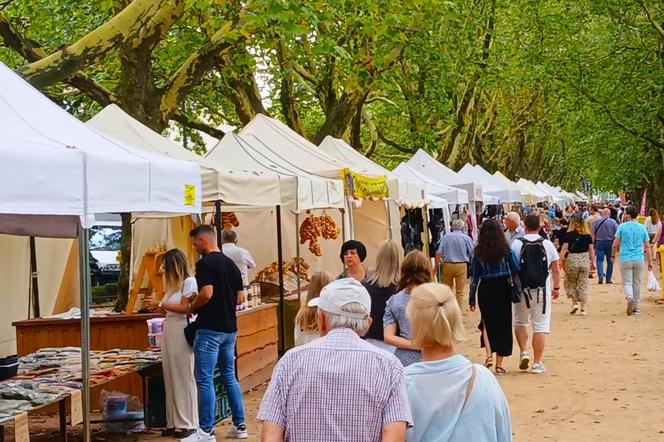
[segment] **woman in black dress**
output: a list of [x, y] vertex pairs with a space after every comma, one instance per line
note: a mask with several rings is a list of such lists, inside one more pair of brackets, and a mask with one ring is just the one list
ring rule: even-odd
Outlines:
[[515, 278], [519, 268], [519, 260], [516, 255], [511, 249], [502, 231], [500, 223], [494, 220], [487, 220], [481, 225], [478, 241], [471, 264], [470, 310], [474, 312], [476, 292], [481, 315], [480, 331], [482, 329], [481, 346], [485, 348], [487, 356], [484, 366], [491, 367], [493, 363], [493, 353], [496, 353], [496, 374], [504, 374], [506, 370], [502, 366], [503, 358], [512, 354], [513, 341], [512, 336], [512, 312], [511, 281]]

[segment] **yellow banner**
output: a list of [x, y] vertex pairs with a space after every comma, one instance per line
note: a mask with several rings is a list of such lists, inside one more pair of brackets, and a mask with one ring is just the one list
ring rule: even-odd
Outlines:
[[196, 199], [195, 194], [195, 186], [190, 184], [185, 184], [184, 200], [186, 206], [195, 206]]
[[374, 178], [367, 177], [356, 173], [347, 168], [340, 172], [341, 178], [344, 179], [346, 194], [350, 194], [355, 199], [384, 199], [389, 197], [389, 189], [387, 179], [385, 176]]

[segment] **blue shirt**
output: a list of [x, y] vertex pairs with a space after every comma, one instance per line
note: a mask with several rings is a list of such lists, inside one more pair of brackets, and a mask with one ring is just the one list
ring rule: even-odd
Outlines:
[[467, 386], [472, 374], [472, 366], [470, 361], [461, 355], [455, 355], [442, 360], [416, 363], [406, 368], [407, 393], [415, 425], [407, 430], [407, 442], [450, 442], [457, 441], [512, 442], [512, 431], [508, 403], [495, 376], [485, 367], [475, 364], [476, 377], [464, 408]]
[[636, 221], [632, 221], [621, 224], [616, 231], [615, 237], [620, 239], [621, 243], [620, 246], [619, 257], [621, 262], [632, 261], [644, 261], [644, 242], [649, 242], [649, 236], [645, 227]]
[[443, 262], [454, 263], [466, 263], [470, 262], [473, 254], [474, 244], [471, 238], [462, 231], [456, 230], [443, 236], [442, 240], [438, 249], [438, 253], [442, 254], [443, 258]]
[[591, 229], [592, 229], [594, 236], [596, 241], [613, 241], [617, 231], [618, 227], [618, 223], [613, 219], [609, 217], [603, 217], [593, 222]]
[[476, 258], [472, 258], [470, 269], [472, 278], [470, 288], [469, 301], [470, 305], [475, 305], [475, 299], [478, 286], [481, 279], [494, 279], [500, 277], [504, 277], [509, 275], [518, 273], [520, 266], [519, 259], [514, 251], [510, 248], [509, 255], [509, 259], [501, 259], [497, 265], [491, 265]]
[[[393, 324], [397, 324], [398, 334], [399, 336], [406, 339], [411, 339], [411, 331], [410, 322], [406, 316], [406, 307], [409, 300], [409, 296], [405, 291], [401, 291], [387, 299], [383, 321], [383, 326], [386, 327]], [[421, 352], [417, 350], [409, 350], [396, 348], [394, 355], [403, 363], [404, 367], [421, 360]]]

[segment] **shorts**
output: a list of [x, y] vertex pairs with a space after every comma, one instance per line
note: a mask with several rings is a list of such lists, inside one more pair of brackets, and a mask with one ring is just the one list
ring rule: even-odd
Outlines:
[[550, 329], [552, 305], [551, 291], [546, 291], [546, 312], [542, 314], [545, 289], [541, 289], [538, 297], [537, 290], [530, 290], [531, 297], [529, 309], [524, 299], [520, 302], [512, 305], [513, 309], [513, 326], [528, 326], [532, 321], [533, 333], [550, 333]]

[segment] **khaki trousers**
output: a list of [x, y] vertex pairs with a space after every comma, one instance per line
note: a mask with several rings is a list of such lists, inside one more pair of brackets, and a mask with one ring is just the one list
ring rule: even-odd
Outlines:
[[464, 298], [463, 291], [467, 282], [467, 263], [453, 263], [445, 262], [443, 265], [443, 283], [451, 288], [455, 290], [456, 299], [460, 307], [462, 307]]

